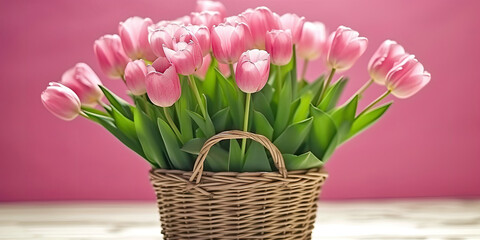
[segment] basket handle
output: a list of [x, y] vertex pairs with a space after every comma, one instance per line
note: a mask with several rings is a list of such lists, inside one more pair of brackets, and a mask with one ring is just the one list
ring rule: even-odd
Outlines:
[[282, 154], [276, 146], [265, 136], [248, 132], [236, 130], [231, 130], [219, 133], [213, 136], [206, 141], [202, 147], [196, 160], [190, 180], [192, 182], [196, 177], [196, 184], [200, 183], [203, 171], [204, 166], [204, 162], [211, 147], [217, 143], [223, 140], [234, 139], [242, 139], [246, 138], [251, 139], [258, 142], [264, 146], [271, 153], [272, 159], [280, 174], [285, 178], [287, 177], [287, 172]]

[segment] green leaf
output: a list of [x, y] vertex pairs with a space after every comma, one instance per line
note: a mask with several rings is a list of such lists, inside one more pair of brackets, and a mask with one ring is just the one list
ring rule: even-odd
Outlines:
[[205, 94], [213, 99], [215, 98], [217, 91], [217, 80], [215, 68], [216, 64], [216, 60], [214, 59], [212, 59], [212, 61], [206, 73], [205, 78], [203, 82], [203, 87]]
[[244, 98], [244, 94], [242, 94], [239, 90], [231, 81], [227, 79], [216, 69], [217, 77], [218, 84], [222, 90], [223, 95], [226, 100], [227, 105], [230, 107], [230, 112], [235, 129], [241, 129], [243, 125]]
[[314, 168], [318, 168], [322, 166], [323, 166], [323, 162], [319, 159], [311, 152], [308, 152], [298, 156], [291, 154], [282, 154], [282, 155], [284, 159], [286, 168], [290, 171], [297, 170], [301, 170]]
[[268, 100], [262, 92], [258, 92], [252, 95], [252, 101], [253, 109], [263, 114], [269, 122], [271, 124], [275, 123], [274, 122], [274, 114], [270, 106], [270, 102]]
[[245, 162], [242, 171], [245, 172], [270, 172], [272, 171], [269, 160], [265, 151], [265, 148], [260, 143], [256, 142], [253, 141], [250, 145], [246, 153], [245, 158]]
[[297, 123], [295, 123], [287, 127], [287, 128], [274, 142], [274, 143], [282, 153], [287, 153], [294, 154], [305, 140], [310, 131], [313, 119], [312, 117]]
[[176, 114], [178, 119], [179, 127], [180, 133], [181, 131], [182, 141], [184, 142], [188, 141], [188, 140], [193, 138], [193, 134], [192, 123], [191, 119], [187, 112], [184, 110], [189, 109], [189, 99], [191, 96], [188, 85], [188, 81], [183, 81], [182, 85], [182, 89], [184, 89], [180, 98], [174, 105]]
[[241, 149], [239, 144], [237, 140], [235, 139], [231, 139], [230, 142], [228, 161], [229, 171], [237, 172], [241, 172], [243, 167], [243, 161], [241, 157]]
[[229, 107], [227, 107], [219, 111], [212, 116], [212, 121], [215, 128], [215, 131], [218, 132], [224, 131], [227, 127], [229, 114]]
[[331, 116], [335, 123], [337, 127], [338, 131], [338, 139], [341, 141], [347, 137], [353, 123], [355, 119], [356, 111], [358, 103], [358, 95], [356, 95], [348, 102], [344, 105], [340, 107], [332, 112]]
[[133, 114], [131, 110], [131, 105], [127, 102], [121, 98], [116, 95], [105, 87], [101, 85], [98, 85], [104, 94], [108, 101], [109, 101], [113, 108], [117, 109], [120, 113], [126, 117], [131, 120], [133, 120]]
[[[208, 171], [220, 172], [221, 171], [228, 171], [228, 161], [229, 153], [225, 150], [219, 146], [215, 145], [210, 148], [209, 154], [208, 152], [205, 163], [205, 169]], [[180, 149], [183, 151], [191, 154], [198, 155], [206, 140], [205, 138], [194, 138], [184, 144], [184, 146]]]
[[[323, 75], [318, 78], [312, 83], [307, 83], [299, 92], [298, 96], [302, 96], [306, 94], [307, 92], [311, 92], [314, 97], [318, 91], [319, 93], [322, 89], [324, 84], [325, 76]], [[316, 103], [317, 99], [314, 98], [313, 100], [312, 98], [312, 102]]]
[[309, 139], [309, 143], [310, 149], [315, 156], [320, 159], [325, 163], [328, 158], [333, 152], [337, 145], [337, 128], [335, 123], [331, 117], [326, 113], [315, 107], [311, 104], [311, 112], [313, 117], [313, 121], [310, 133]]
[[342, 78], [336, 82], [333, 86], [328, 89], [322, 101], [318, 107], [321, 110], [327, 112], [334, 108], [337, 104], [339, 99], [348, 80], [347, 78]]
[[312, 101], [313, 97], [313, 93], [312, 92], [308, 92], [300, 98], [300, 103], [295, 112], [293, 118], [292, 122], [294, 123], [299, 122], [304, 120], [308, 117], [309, 113], [310, 105]]
[[101, 111], [103, 110], [98, 110], [98, 109], [86, 106], [81, 106], [81, 109], [85, 111], [99, 115], [106, 116], [106, 117], [110, 117], [109, 113], [107, 112]]
[[134, 124], [138, 138], [147, 158], [152, 162], [156, 163], [160, 168], [165, 169], [169, 169], [170, 167], [168, 161], [165, 156], [166, 153], [164, 145], [163, 140], [160, 134], [157, 126], [154, 121], [153, 121], [138, 108], [134, 113]]
[[112, 110], [111, 114], [115, 122], [115, 124], [119, 130], [126, 134], [129, 138], [136, 139], [138, 138], [137, 135], [134, 122], [123, 115], [115, 108], [112, 108]]
[[205, 137], [210, 137], [214, 135], [215, 133], [215, 128], [212, 122], [208, 116], [208, 113], [207, 116], [207, 120], [205, 119], [199, 114], [198, 113], [187, 110], [187, 112], [189, 115], [198, 126], [199, 128], [203, 133]]
[[193, 164], [189, 155], [181, 150], [177, 138], [174, 133], [166, 122], [159, 118], [157, 120], [159, 129], [169, 158], [172, 165], [174, 169], [178, 169], [186, 171], [192, 170]]
[[284, 130], [287, 126], [290, 114], [290, 107], [292, 99], [291, 85], [291, 81], [285, 81], [282, 89], [279, 96], [279, 100], [274, 125], [274, 138], [279, 136]]
[[263, 114], [257, 111], [253, 111], [253, 122], [254, 128], [256, 133], [264, 136], [271, 140], [272, 140], [273, 136], [274, 129], [273, 128], [270, 124], [269, 122]]
[[372, 110], [364, 114], [359, 116], [355, 119], [348, 135], [349, 136], [344, 139], [344, 141], [346, 141], [356, 135], [365, 130], [381, 118], [386, 111], [388, 110], [392, 103], [392, 102], [386, 104]]

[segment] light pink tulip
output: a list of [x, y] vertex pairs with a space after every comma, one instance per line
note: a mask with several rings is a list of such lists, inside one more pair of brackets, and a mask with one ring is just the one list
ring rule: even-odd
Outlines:
[[[209, 53], [208, 55], [204, 56], [202, 66], [193, 74], [202, 79], [204, 79], [209, 68], [211, 64], [211, 57]], [[218, 63], [218, 69], [225, 77], [229, 77], [230, 75], [230, 70], [228, 65], [226, 64]]]
[[153, 25], [153, 21], [149, 18], [132, 17], [125, 20], [127, 21], [119, 23], [119, 35], [121, 39], [123, 47], [127, 55], [132, 59], [145, 59], [151, 61], [155, 60], [156, 57], [151, 48], [149, 42], [149, 33], [148, 28]]
[[223, 19], [218, 11], [203, 11], [201, 12], [193, 12], [191, 15], [191, 20], [192, 24], [197, 25], [201, 25], [205, 26], [209, 29], [212, 29], [212, 27], [217, 25], [221, 23]]
[[239, 24], [240, 23], [245, 23], [246, 25], [246, 19], [241, 15], [237, 15], [235, 16], [231, 16], [224, 19], [224, 24], [229, 25], [235, 26]]
[[302, 32], [299, 41], [296, 46], [296, 52], [300, 58], [310, 61], [319, 58], [323, 53], [325, 48], [326, 42], [326, 32], [324, 24], [320, 22], [305, 22], [303, 26]]
[[174, 36], [177, 31], [183, 27], [181, 25], [174, 23], [168, 22], [161, 26], [157, 25], [158, 29], [150, 29], [150, 35], [149, 39], [150, 45], [155, 55], [159, 57], [165, 57], [165, 52], [164, 54], [163, 47], [165, 46], [172, 49], [174, 48], [175, 41]]
[[292, 57], [292, 47], [293, 49], [292, 36], [290, 30], [272, 30], [267, 33], [265, 45], [266, 45], [266, 50], [270, 55], [271, 63], [275, 65], [285, 65], [289, 63]]
[[62, 119], [67, 121], [72, 120], [78, 116], [81, 110], [81, 104], [80, 100], [74, 91], [63, 85], [59, 83], [50, 82], [48, 87], [42, 92], [41, 97], [42, 102], [45, 107], [54, 115]]
[[288, 13], [281, 16], [280, 19], [281, 24], [281, 28], [285, 30], [290, 30], [292, 34], [293, 41], [294, 45], [298, 43], [301, 37], [304, 23], [304, 17], [299, 17], [298, 15], [290, 13]]
[[109, 76], [113, 78], [117, 78], [123, 76], [125, 67], [130, 60], [124, 51], [121, 41], [120, 37], [117, 35], [104, 35], [99, 39], [95, 41], [94, 46], [94, 51], [100, 66], [102, 70]]
[[210, 32], [208, 28], [204, 26], [192, 25], [186, 26], [186, 28], [192, 32], [198, 41], [199, 44], [202, 51], [202, 55], [205, 56], [209, 54], [211, 49], [211, 43]]
[[245, 23], [239, 23], [235, 26], [222, 24], [213, 28], [211, 32], [212, 46], [213, 53], [216, 58], [220, 63], [229, 64], [235, 63], [243, 52], [248, 49], [248, 48], [251, 43], [251, 39], [250, 31], [248, 27]]
[[267, 52], [263, 50], [253, 49], [254, 50], [249, 50], [242, 54], [237, 64], [235, 75], [235, 79], [238, 86], [243, 92], [250, 93], [258, 92], [264, 87], [268, 80], [269, 73], [270, 67], [270, 56]]
[[401, 58], [406, 54], [404, 48], [400, 45], [395, 42], [396, 41], [386, 40], [380, 46], [371, 58], [368, 64], [368, 70], [371, 77], [375, 82], [381, 85], [385, 85], [386, 76], [388, 73]]
[[125, 79], [127, 88], [129, 89], [132, 94], [137, 96], [142, 95], [146, 93], [145, 78], [145, 77], [147, 73], [147, 68], [144, 61], [142, 60], [134, 60], [136, 61], [129, 62], [126, 67], [125, 72]]
[[250, 29], [253, 39], [254, 47], [261, 49], [265, 49], [265, 38], [267, 31], [275, 29], [279, 29], [280, 25], [279, 20], [271, 11], [271, 10], [266, 7], [258, 7], [254, 10], [248, 9], [240, 15], [245, 18], [246, 22]]
[[102, 84], [100, 80], [93, 70], [85, 63], [77, 63], [75, 66], [65, 72], [62, 76], [60, 83], [74, 91], [81, 101], [82, 105], [95, 106], [99, 100], [103, 97], [103, 93], [98, 85]]
[[149, 72], [146, 76], [145, 81], [147, 94], [150, 100], [156, 105], [162, 107], [167, 107], [171, 106], [180, 98], [181, 94], [181, 87], [178, 75], [173, 65], [167, 59], [163, 57], [159, 57], [149, 68]]
[[339, 26], [336, 31], [332, 33], [328, 41], [327, 63], [329, 67], [341, 71], [349, 69], [365, 51], [367, 47], [368, 40], [364, 37], [359, 37], [359, 33], [349, 28], [344, 26]]
[[391, 91], [393, 95], [399, 98], [407, 98], [415, 94], [427, 84], [428, 84], [432, 76], [426, 70], [425, 72], [423, 65], [416, 59], [414, 55], [406, 55], [388, 72], [385, 83], [387, 88]]
[[214, 11], [219, 12], [219, 13], [222, 19], [223, 18], [227, 16], [226, 12], [226, 8], [223, 3], [222, 3], [218, 1], [202, 0], [198, 0], [197, 3], [196, 8], [196, 12], [210, 11]]
[[178, 42], [174, 44], [173, 48], [169, 48], [164, 45], [164, 51], [167, 58], [175, 67], [177, 73], [184, 75], [190, 75], [199, 69], [202, 65], [203, 60], [202, 51], [197, 39], [191, 32], [187, 30], [182, 35], [178, 36]]

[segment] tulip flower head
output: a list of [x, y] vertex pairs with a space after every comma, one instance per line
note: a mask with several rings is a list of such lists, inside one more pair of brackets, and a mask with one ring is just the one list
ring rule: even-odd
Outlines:
[[189, 25], [185, 27], [192, 32], [198, 41], [199, 44], [202, 51], [202, 56], [205, 56], [209, 54], [211, 49], [211, 43], [210, 32], [208, 28], [204, 26], [193, 25]]
[[395, 65], [400, 59], [406, 55], [404, 48], [400, 45], [395, 42], [396, 41], [386, 40], [380, 46], [371, 58], [368, 64], [368, 71], [372, 79], [377, 83], [381, 85], [385, 85], [386, 77], [388, 73]]
[[145, 78], [145, 77], [147, 73], [147, 68], [144, 61], [142, 60], [134, 60], [136, 61], [129, 62], [126, 67], [125, 72], [125, 79], [127, 88], [129, 89], [132, 94], [137, 96], [142, 95], [146, 93]]
[[212, 49], [214, 55], [220, 63], [228, 64], [232, 64], [238, 61], [238, 59], [243, 52], [247, 50], [251, 43], [251, 37], [249, 27], [244, 23], [237, 23], [234, 27], [233, 25], [221, 24], [214, 27], [211, 32], [212, 44]]
[[222, 3], [218, 1], [204, 0], [198, 0], [197, 3], [196, 8], [196, 12], [211, 11], [215, 11], [219, 13], [221, 18], [223, 18], [227, 16], [226, 12], [226, 8], [223, 3]]
[[254, 50], [249, 50], [243, 53], [238, 61], [235, 73], [235, 79], [238, 86], [243, 92], [248, 93], [252, 93], [260, 91], [264, 87], [267, 82], [269, 74], [270, 66], [270, 56], [267, 52], [263, 50], [253, 49]]
[[167, 48], [174, 49], [175, 40], [174, 38], [175, 34], [182, 26], [178, 24], [169, 22], [162, 26], [156, 25], [160, 28], [150, 30], [150, 35], [149, 39], [150, 45], [155, 55], [159, 57], [165, 57], [165, 54], [163, 48], [165, 45]]
[[423, 88], [424, 86], [428, 84], [431, 78], [431, 74], [429, 72], [425, 71], [423, 65], [416, 59], [414, 55], [409, 55], [402, 57], [399, 63], [394, 66], [388, 73], [386, 79], [385, 84], [388, 90], [390, 90], [393, 95], [399, 98], [407, 98], [413, 95]]
[[292, 40], [292, 35], [290, 30], [273, 30], [268, 32], [267, 31], [265, 46], [266, 46], [266, 50], [270, 55], [271, 63], [275, 65], [285, 65], [289, 63], [291, 59], [292, 55], [292, 49], [293, 45]]
[[332, 33], [328, 41], [327, 63], [329, 67], [338, 71], [341, 71], [349, 69], [365, 51], [367, 47], [368, 40], [364, 37], [359, 37], [359, 33], [349, 28], [344, 26], [339, 26], [336, 31]]
[[149, 33], [148, 28], [153, 25], [153, 21], [149, 18], [132, 17], [125, 20], [127, 21], [119, 23], [119, 35], [121, 39], [122, 44], [126, 54], [132, 59], [145, 59], [151, 61], [155, 60], [156, 57], [151, 48], [149, 42]]
[[81, 111], [81, 104], [80, 100], [76, 94], [72, 90], [65, 86], [59, 83], [50, 82], [48, 87], [42, 92], [41, 97], [42, 102], [45, 107], [54, 115], [64, 120], [70, 121], [77, 117]]
[[171, 106], [180, 98], [181, 94], [181, 88], [179, 78], [174, 66], [167, 59], [163, 57], [159, 57], [149, 68], [150, 69], [148, 73], [145, 78], [146, 89], [148, 97], [155, 105], [163, 107], [167, 107]]
[[304, 23], [304, 17], [299, 17], [298, 15], [290, 13], [289, 13], [282, 15], [280, 18], [281, 28], [284, 30], [290, 30], [292, 34], [293, 42], [294, 44], [298, 43], [301, 37]]
[[303, 27], [299, 41], [296, 45], [297, 51], [298, 56], [304, 59], [309, 61], [314, 60], [320, 57], [324, 53], [326, 41], [326, 32], [324, 24], [320, 22], [305, 22]]
[[250, 29], [253, 39], [254, 47], [261, 49], [265, 49], [265, 41], [266, 33], [271, 30], [275, 29], [279, 29], [280, 26], [279, 19], [275, 17], [271, 10], [266, 7], [258, 7], [254, 10], [248, 9], [240, 15], [245, 18], [246, 22]]
[[173, 48], [169, 48], [164, 45], [164, 52], [167, 59], [175, 66], [177, 73], [184, 75], [191, 75], [201, 67], [203, 62], [203, 58], [201, 46], [195, 36], [192, 32], [185, 28], [180, 28], [182, 29], [177, 30], [174, 40]]
[[65, 72], [62, 76], [60, 83], [72, 90], [73, 90], [80, 100], [83, 105], [91, 106], [95, 106], [97, 103], [104, 95], [98, 85], [102, 84], [100, 80], [93, 70], [85, 63], [77, 63], [75, 66]]
[[118, 78], [123, 76], [124, 70], [127, 64], [130, 60], [124, 51], [121, 41], [120, 37], [117, 35], [105, 35], [99, 39], [95, 41], [94, 46], [94, 51], [100, 66], [102, 70], [109, 76], [113, 78]]
[[201, 25], [205, 26], [209, 29], [212, 29], [213, 26], [220, 24], [223, 20], [219, 12], [215, 11], [204, 11], [202, 12], [195, 12], [191, 14], [191, 20], [192, 24], [197, 25]]

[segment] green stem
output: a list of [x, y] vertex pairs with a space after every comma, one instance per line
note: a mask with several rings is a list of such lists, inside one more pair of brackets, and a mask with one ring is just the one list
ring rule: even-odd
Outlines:
[[194, 75], [188, 75], [188, 79], [190, 84], [189, 84], [194, 94], [203, 116], [206, 120], [206, 112], [205, 107], [202, 100], [194, 79], [193, 76]]
[[316, 104], [317, 106], [320, 105], [320, 104], [323, 99], [325, 93], [327, 89], [330, 85], [332, 79], [337, 69], [333, 68], [332, 69], [329, 76], [322, 89], [318, 98], [317, 104]]
[[301, 79], [299, 80], [305, 80], [305, 76], [306, 74], [309, 61], [308, 59], [305, 59], [304, 62], [301, 75]]
[[232, 63], [229, 64], [230, 73], [230, 77], [234, 80], [235, 80], [235, 75], [234, 68]]
[[276, 68], [276, 83], [278, 91], [279, 92], [281, 91], [282, 87], [283, 83], [282, 85], [281, 70], [281, 66], [277, 65]]
[[373, 82], [373, 79], [371, 79], [367, 81], [354, 95], [355, 97], [355, 95], [359, 95], [359, 97], [360, 99], [367, 88], [368, 90], [368, 86], [369, 88]]
[[97, 102], [100, 106], [107, 110], [107, 109], [111, 108], [100, 99], [98, 99]]
[[183, 145], [184, 143], [184, 142], [181, 135], [180, 131], [179, 131], [170, 115], [167, 108], [165, 107], [163, 107], [165, 117], [168, 123], [174, 132], [177, 136], [177, 137]]
[[[243, 131], [248, 131], [249, 110], [250, 106], [251, 97], [251, 93], [247, 93], [246, 98], [245, 110], [244, 117]], [[248, 140], [244, 138], [243, 140], [242, 138], [241, 153], [241, 159], [243, 160], [245, 154], [246, 144], [246, 140]]]
[[378, 103], [386, 97], [391, 93], [391, 90], [388, 90], [379, 97], [367, 106], [357, 117], [357, 118], [364, 114]]
[[89, 119], [88, 115], [87, 115], [82, 111], [80, 111], [79, 114], [80, 115], [88, 119]]

